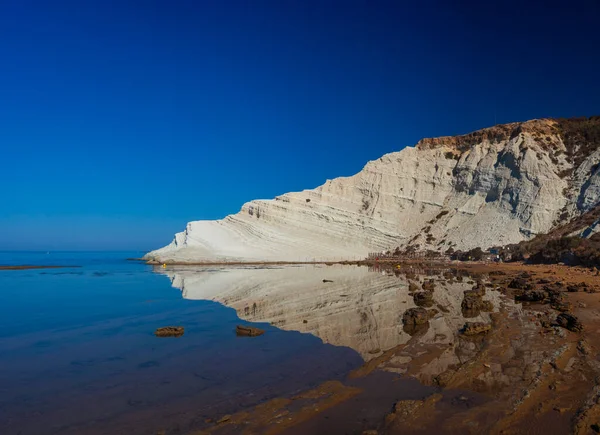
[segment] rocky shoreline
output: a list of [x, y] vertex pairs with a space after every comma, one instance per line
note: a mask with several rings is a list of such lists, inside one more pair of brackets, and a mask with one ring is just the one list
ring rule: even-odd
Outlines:
[[[584, 434], [593, 433], [600, 421], [600, 364], [597, 360], [600, 338], [595, 332], [600, 326], [600, 281], [595, 270], [554, 265], [545, 265], [461, 263], [440, 265], [419, 262], [408, 264], [376, 264], [381, 273], [395, 275], [411, 283], [411, 294], [424, 313], [398, 313], [399, 322], [406, 317], [411, 337], [408, 342], [382, 352], [348, 375], [345, 380], [327, 382], [291, 397], [272, 399], [254, 408], [231, 415], [207, 417], [203, 428], [194, 434], [258, 433], [289, 434], [313, 433], [315, 429], [338, 433], [341, 428], [352, 433], [375, 434], [418, 433], [480, 433], [515, 434], [535, 430], [539, 432]], [[445, 315], [442, 306], [430, 305], [428, 294], [435, 295], [456, 281], [470, 285], [465, 291], [461, 305], [465, 319], [490, 309], [483, 298], [487, 291], [500, 291], [507, 302], [489, 315], [490, 322], [467, 322], [455, 331], [456, 337], [444, 346], [427, 345], [419, 339], [428, 333], [428, 323]], [[417, 397], [405, 398], [406, 380], [417, 380], [422, 387]], [[446, 366], [442, 362], [452, 356], [454, 362]], [[437, 270], [435, 275], [428, 274], [428, 270]], [[385, 389], [386, 400], [380, 397]]]

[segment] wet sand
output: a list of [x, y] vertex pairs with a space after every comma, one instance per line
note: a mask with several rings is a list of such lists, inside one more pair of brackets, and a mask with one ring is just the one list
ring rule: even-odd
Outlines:
[[[430, 433], [443, 434], [463, 433], [472, 434], [570, 433], [579, 434], [595, 433], [600, 422], [600, 365], [598, 358], [600, 343], [600, 280], [595, 270], [554, 265], [455, 263], [444, 266], [444, 278], [436, 278], [436, 286], [444, 286], [459, 279], [497, 289], [506, 295], [507, 304], [491, 315], [491, 332], [472, 336], [457, 335], [457, 339], [442, 346], [443, 338], [432, 344], [421, 343], [418, 332], [407, 342], [386, 350], [340, 381], [328, 382], [290, 398], [278, 398], [239, 413], [207, 420], [205, 428], [193, 434], [263, 433], [268, 434], [318, 434], [351, 433], [380, 434]], [[440, 266], [413, 263], [397, 265], [378, 265], [382, 272], [417, 279], [415, 269]], [[584, 328], [571, 330], [557, 325], [562, 312], [575, 316]], [[534, 295], [537, 290], [552, 295], [551, 300], [518, 303], [516, 307], [509, 301]], [[459, 276], [463, 273], [474, 274], [473, 278]]]

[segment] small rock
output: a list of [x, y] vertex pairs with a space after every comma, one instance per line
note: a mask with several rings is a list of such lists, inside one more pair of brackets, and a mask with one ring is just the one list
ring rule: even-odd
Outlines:
[[556, 320], [558, 325], [571, 331], [575, 332], [579, 332], [583, 330], [583, 326], [579, 320], [574, 315], [567, 313], [562, 313], [558, 315]]
[[440, 312], [436, 309], [434, 308], [430, 308], [432, 309], [427, 310], [429, 318], [432, 318]]
[[329, 283], [333, 282], [333, 280], [325, 279], [323, 279], [322, 282], [325, 283]]
[[155, 336], [160, 337], [179, 337], [183, 335], [184, 333], [184, 327], [180, 326], [166, 326], [168, 327], [163, 327], [156, 329], [155, 333]]
[[306, 319], [304, 320], [303, 321], [304, 324], [308, 323]]
[[239, 336], [249, 336], [251, 337], [263, 335], [265, 331], [261, 329], [253, 327], [241, 325], [237, 325], [236, 328], [236, 334]]
[[480, 307], [481, 311], [488, 312], [492, 312], [494, 309], [493, 303], [492, 302], [488, 300], [485, 300], [481, 302], [481, 306]]
[[547, 299], [548, 293], [544, 291], [540, 290], [529, 290], [519, 294], [515, 294], [515, 301], [537, 302], [541, 302]]
[[420, 307], [431, 307], [433, 304], [433, 294], [430, 292], [418, 292], [413, 295], [414, 304]]
[[530, 290], [534, 287], [524, 278], [526, 277], [521, 277], [519, 278], [514, 278], [508, 285], [509, 288], [526, 290]]
[[553, 304], [552, 303], [552, 308], [553, 308], [558, 311], [563, 312], [568, 312], [572, 310], [572, 304], [569, 302], [557, 302]]
[[491, 330], [491, 324], [487, 324], [482, 322], [466, 322], [462, 330], [462, 333], [469, 336], [473, 335], [477, 335], [482, 333], [486, 333]]
[[467, 292], [480, 296], [484, 296], [486, 292], [486, 289], [484, 284], [479, 283], [470, 290], [471, 291], [468, 290], [464, 292], [466, 297]]
[[429, 313], [423, 308], [410, 308], [403, 314], [402, 321], [404, 325], [421, 325], [426, 323], [429, 319]]
[[430, 292], [434, 291], [435, 288], [435, 284], [433, 279], [428, 279], [430, 280], [425, 280], [422, 285], [422, 289], [426, 291], [430, 291]]

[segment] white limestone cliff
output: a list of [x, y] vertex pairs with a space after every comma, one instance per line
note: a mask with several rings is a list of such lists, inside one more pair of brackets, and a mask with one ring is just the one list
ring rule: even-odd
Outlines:
[[193, 221], [167, 246], [146, 254], [146, 259], [163, 262], [181, 262], [326, 261], [362, 259], [370, 252], [413, 246], [421, 250], [471, 249], [478, 246], [484, 248], [518, 242], [549, 230], [561, 219], [579, 214], [597, 204], [600, 198], [600, 151], [592, 152], [575, 166], [567, 157], [567, 149], [555, 120], [534, 120], [493, 127], [463, 136], [424, 139], [414, 147], [408, 147], [370, 162], [357, 175], [333, 179], [314, 189], [284, 194], [272, 200], [254, 200], [243, 205], [240, 212], [215, 221]]

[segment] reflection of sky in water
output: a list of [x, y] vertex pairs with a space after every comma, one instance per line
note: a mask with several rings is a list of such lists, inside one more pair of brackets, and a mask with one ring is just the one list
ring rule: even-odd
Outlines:
[[[327, 346], [314, 336], [281, 330], [264, 323], [267, 335], [250, 339], [235, 337], [234, 328], [240, 321], [233, 309], [211, 301], [189, 301], [173, 290], [164, 276], [153, 273], [151, 266], [122, 260], [130, 254], [63, 255], [60, 262], [84, 266], [73, 269], [1, 271], [0, 279], [0, 433], [38, 434], [42, 433], [87, 434], [147, 433], [157, 428], [189, 423], [192, 419], [230, 412], [240, 407], [258, 403], [267, 398], [291, 393], [343, 375], [363, 361], [352, 349]], [[185, 325], [185, 335], [177, 339], [160, 339], [153, 336], [154, 329], [166, 325]], [[19, 264], [47, 264], [38, 254], [20, 255]]]

